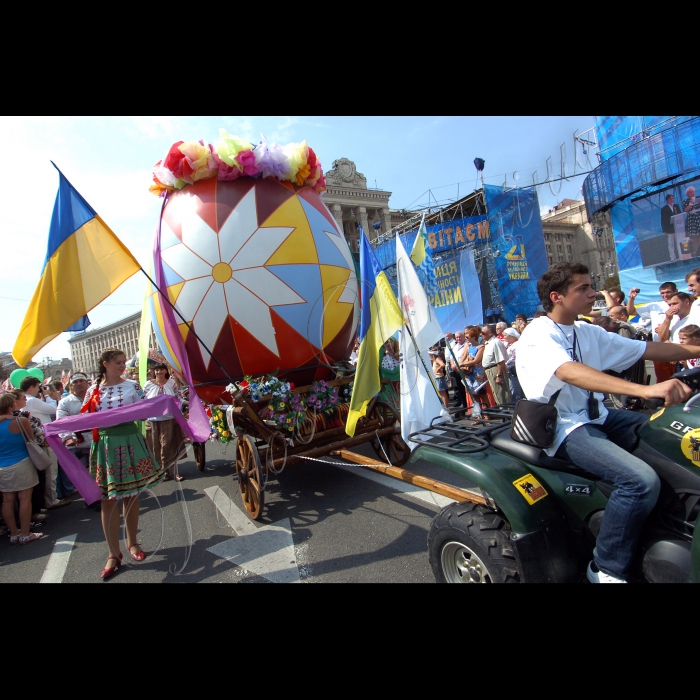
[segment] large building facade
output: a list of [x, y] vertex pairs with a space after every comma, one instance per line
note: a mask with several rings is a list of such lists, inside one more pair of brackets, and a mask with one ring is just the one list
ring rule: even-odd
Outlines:
[[361, 225], [369, 240], [372, 241], [382, 234], [388, 233], [394, 226], [405, 218], [398, 212], [390, 210], [389, 203], [391, 192], [375, 189], [367, 189], [367, 178], [356, 170], [355, 163], [344, 157], [333, 162], [333, 168], [325, 174], [327, 189], [321, 198], [333, 215], [340, 229], [344, 234], [352, 253], [359, 253], [359, 230]]
[[[141, 318], [141, 313], [139, 312], [133, 315], [115, 322], [107, 326], [77, 334], [68, 340], [71, 350], [71, 355], [74, 371], [82, 371], [89, 374], [96, 373], [99, 367], [99, 357], [106, 348], [118, 348], [124, 351], [129, 360], [138, 352]], [[152, 327], [148, 347], [155, 349], [159, 347]]]
[[612, 228], [608, 217], [601, 216], [594, 226], [588, 220], [584, 200], [565, 199], [541, 218], [548, 264], [550, 267], [559, 262], [581, 262], [589, 268], [592, 280], [597, 289], [603, 288], [607, 279], [618, 273], [618, 265]]

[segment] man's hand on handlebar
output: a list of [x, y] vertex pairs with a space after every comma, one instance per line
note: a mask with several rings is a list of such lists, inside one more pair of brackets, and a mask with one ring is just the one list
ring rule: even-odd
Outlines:
[[677, 379], [670, 379], [670, 380], [644, 387], [645, 390], [644, 399], [663, 399], [665, 406], [670, 406], [687, 401], [691, 396], [693, 392], [686, 384]]

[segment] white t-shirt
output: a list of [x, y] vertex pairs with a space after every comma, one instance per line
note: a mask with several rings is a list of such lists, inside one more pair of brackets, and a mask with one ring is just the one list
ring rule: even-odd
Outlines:
[[502, 342], [495, 336], [486, 342], [482, 360], [482, 366], [486, 369], [498, 364], [499, 362], [507, 360], [507, 354]]
[[679, 344], [680, 340], [678, 336], [678, 331], [685, 326], [690, 324], [691, 320], [691, 316], [690, 312], [687, 316], [680, 320], [677, 315], [672, 318], [676, 319], [672, 324], [670, 328], [670, 342]]
[[700, 297], [692, 303], [688, 316], [690, 320], [687, 322], [700, 326]]
[[599, 418], [591, 421], [588, 416], [588, 404], [589, 392], [564, 382], [555, 376], [555, 372], [561, 365], [572, 360], [574, 353], [574, 328], [576, 337], [575, 350], [578, 361], [600, 371], [611, 370], [619, 372], [634, 364], [646, 351], [646, 342], [621, 337], [615, 333], [608, 333], [602, 327], [578, 321], [573, 326], [557, 324], [548, 317], [539, 317], [532, 322], [519, 340], [516, 358], [516, 371], [525, 396], [530, 400], [547, 402], [555, 391], [561, 390], [555, 405], [559, 413], [556, 436], [553, 445], [544, 451], [552, 457], [567, 435], [576, 428], [587, 423], [602, 424], [608, 412], [602, 403], [603, 393], [594, 393], [599, 405]]
[[56, 415], [56, 406], [51, 406], [37, 397], [34, 397], [27, 395], [26, 409], [43, 424], [47, 424], [53, 421]]
[[665, 321], [665, 312], [669, 309], [669, 304], [663, 300], [656, 302], [652, 302], [639, 307], [635, 307], [637, 312], [645, 327], [652, 331], [653, 337], [653, 341], [658, 342], [658, 334], [653, 330]]

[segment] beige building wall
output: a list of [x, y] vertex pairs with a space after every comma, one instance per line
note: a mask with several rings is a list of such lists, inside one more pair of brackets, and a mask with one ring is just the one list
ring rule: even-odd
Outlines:
[[[87, 331], [74, 336], [68, 341], [71, 348], [71, 357], [74, 371], [82, 371], [90, 374], [98, 372], [98, 361], [101, 354], [106, 348], [118, 348], [124, 351], [128, 361], [138, 352], [141, 313], [139, 312], [133, 315], [102, 328]], [[151, 328], [149, 347], [155, 349], [159, 348], [153, 328]]]
[[596, 288], [601, 289], [609, 276], [618, 273], [618, 264], [612, 230], [608, 213], [598, 218], [594, 225], [588, 222], [584, 201], [566, 199], [541, 217], [548, 263], [549, 267], [559, 262], [581, 262], [589, 268], [592, 279]]

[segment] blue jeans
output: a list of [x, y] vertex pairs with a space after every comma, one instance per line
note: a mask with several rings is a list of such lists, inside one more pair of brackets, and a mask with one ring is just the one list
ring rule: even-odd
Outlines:
[[616, 576], [624, 576], [632, 562], [644, 522], [656, 503], [660, 489], [660, 481], [655, 471], [643, 461], [629, 453], [638, 443], [637, 429], [649, 420], [648, 415], [622, 410], [610, 410], [603, 425], [584, 424], [570, 433], [557, 451], [556, 457], [564, 458], [618, 487], [611, 495], [606, 508], [597, 540], [595, 562], [600, 570]]

